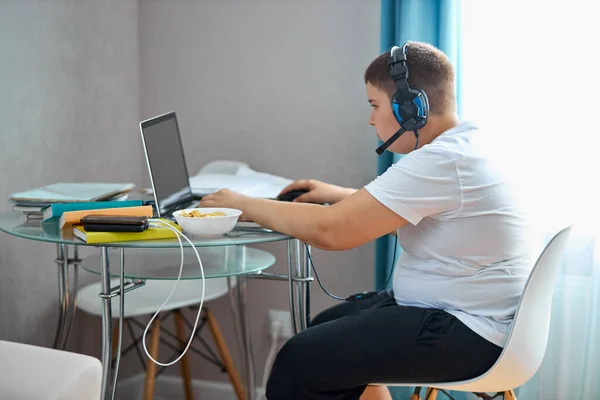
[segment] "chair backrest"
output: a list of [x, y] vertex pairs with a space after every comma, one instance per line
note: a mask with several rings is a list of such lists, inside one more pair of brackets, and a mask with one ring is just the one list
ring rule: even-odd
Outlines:
[[534, 266], [527, 281], [521, 298], [519, 302], [507, 343], [501, 355], [493, 367], [484, 375], [474, 379], [480, 385], [485, 387], [496, 388], [491, 390], [499, 391], [513, 389], [527, 382], [539, 369], [545, 353], [549, 334], [552, 298], [556, 280], [567, 241], [572, 227], [567, 227], [555, 235], [545, 247]]

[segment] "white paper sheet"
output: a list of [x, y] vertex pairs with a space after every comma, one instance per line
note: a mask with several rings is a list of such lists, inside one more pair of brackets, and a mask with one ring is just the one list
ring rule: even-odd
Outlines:
[[235, 174], [215, 173], [200, 173], [194, 176], [190, 177], [190, 185], [194, 194], [199, 195], [208, 194], [226, 188], [243, 194], [248, 196], [262, 198], [275, 198], [281, 191], [284, 188], [292, 182], [293, 180], [261, 172], [257, 172], [249, 168], [240, 168]]

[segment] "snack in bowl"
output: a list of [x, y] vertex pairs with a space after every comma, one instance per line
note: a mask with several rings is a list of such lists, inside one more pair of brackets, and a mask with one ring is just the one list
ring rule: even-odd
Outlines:
[[219, 211], [208, 213], [202, 213], [196, 209], [195, 209], [190, 212], [189, 213], [184, 211], [180, 214], [184, 217], [204, 218], [211, 217], [222, 216], [226, 216], [226, 214], [221, 211]]
[[234, 228], [243, 211], [230, 208], [218, 208], [200, 207], [202, 208], [185, 209], [174, 212], [173, 215], [185, 234], [192, 235], [198, 237], [215, 237], [220, 236], [229, 232]]

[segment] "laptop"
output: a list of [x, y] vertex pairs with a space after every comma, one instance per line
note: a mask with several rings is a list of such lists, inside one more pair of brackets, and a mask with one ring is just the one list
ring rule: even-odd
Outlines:
[[[198, 207], [200, 198], [208, 193], [193, 193], [190, 185], [189, 176], [178, 124], [175, 111], [173, 111], [140, 122], [140, 129], [155, 202], [155, 209], [158, 217], [174, 220], [173, 213], [182, 209]], [[236, 225], [236, 229], [258, 229], [262, 231], [272, 232], [251, 221], [239, 220]]]
[[199, 202], [199, 197], [193, 195], [189, 180], [189, 176], [179, 129], [176, 113], [172, 111], [140, 122], [140, 130], [154, 197], [157, 216], [172, 219], [175, 211], [183, 209], [197, 207]]

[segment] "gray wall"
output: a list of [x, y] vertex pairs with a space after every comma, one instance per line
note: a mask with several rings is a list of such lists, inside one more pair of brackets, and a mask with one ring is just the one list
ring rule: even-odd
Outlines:
[[[0, 1], [0, 183], [0, 212], [9, 211], [7, 200], [11, 193], [46, 184], [63, 181], [126, 181], [140, 185], [145, 167], [138, 128], [139, 114], [137, 2], [116, 0], [98, 2], [94, 0], [60, 1]], [[51, 346], [57, 317], [57, 277], [54, 245], [23, 240], [1, 233], [0, 238], [0, 339]], [[83, 351], [99, 355], [99, 319], [80, 314], [73, 334], [70, 349], [81, 349], [81, 341], [89, 339], [92, 344]], [[87, 273], [81, 275], [84, 284], [98, 278]]]
[[[0, 198], [7, 198], [13, 192], [56, 181], [95, 180], [131, 181], [142, 186], [149, 185], [137, 129], [137, 121], [172, 109], [178, 112], [189, 169], [194, 174], [204, 163], [216, 159], [235, 159], [247, 162], [254, 169], [294, 178], [310, 177], [346, 186], [361, 187], [376, 175], [375, 135], [367, 123], [369, 110], [362, 77], [365, 67], [379, 52], [379, 0], [192, 1], [0, 1], [0, 79], [1, 173]], [[52, 262], [55, 246], [0, 235], [0, 338], [50, 346], [56, 321], [56, 268]], [[345, 252], [313, 252], [324, 285], [334, 293], [342, 295], [373, 288], [373, 244]], [[249, 282], [249, 309], [259, 379], [269, 345], [267, 322], [268, 309], [287, 309], [287, 285], [275, 282], [253, 281]], [[100, 319], [79, 314], [69, 348], [99, 356]], [[235, 345], [226, 299], [221, 298], [206, 304], [214, 311], [233, 350]], [[226, 380], [225, 375], [193, 356], [194, 378]], [[286, 272], [284, 243], [256, 246], [274, 253], [278, 260], [271, 272]], [[313, 314], [335, 303], [314, 284], [313, 289]], [[140, 372], [135, 356], [124, 360], [121, 377]], [[84, 272], [83, 283], [98, 279]], [[8, 204], [0, 202], [0, 211], [9, 210]], [[177, 367], [167, 373], [178, 374]]]
[[[140, 1], [140, 75], [141, 111], [144, 118], [171, 110], [177, 111], [189, 169], [194, 174], [206, 162], [216, 159], [233, 159], [245, 161], [255, 169], [296, 179], [310, 177], [346, 186], [361, 187], [376, 175], [375, 135], [367, 121], [370, 110], [363, 81], [364, 70], [379, 51], [379, 0], [195, 1]], [[314, 260], [326, 289], [340, 295], [373, 288], [374, 245], [367, 245], [361, 248], [345, 252], [314, 251]], [[287, 287], [285, 283], [266, 281], [249, 281], [250, 318], [259, 380], [270, 343], [268, 336], [268, 309], [287, 309]], [[226, 297], [208, 303], [225, 329], [228, 341], [235, 349]], [[258, 245], [276, 255], [278, 262], [271, 270], [281, 273], [286, 271], [285, 244]], [[214, 367], [197, 361], [193, 374], [206, 379], [225, 379]], [[315, 283], [313, 287], [313, 314], [336, 302], [323, 294]]]

